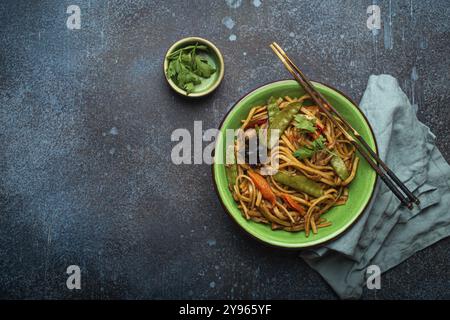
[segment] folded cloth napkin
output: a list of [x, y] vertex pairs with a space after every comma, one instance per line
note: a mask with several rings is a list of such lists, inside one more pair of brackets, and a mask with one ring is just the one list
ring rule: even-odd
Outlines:
[[383, 182], [379, 178], [376, 188], [376, 193], [371, 203], [356, 224], [341, 237], [325, 246], [307, 251], [301, 254], [302, 258], [326, 280], [341, 298], [359, 298], [366, 283], [367, 267], [376, 264], [384, 272], [400, 263], [418, 251], [450, 235], [450, 167], [434, 144], [435, 137], [428, 128], [416, 118], [417, 106], [412, 106], [407, 97], [400, 88], [396, 79], [388, 75], [371, 75], [367, 88], [359, 105], [371, 124], [377, 140], [380, 156], [406, 185], [422, 202], [411, 211], [404, 207]]

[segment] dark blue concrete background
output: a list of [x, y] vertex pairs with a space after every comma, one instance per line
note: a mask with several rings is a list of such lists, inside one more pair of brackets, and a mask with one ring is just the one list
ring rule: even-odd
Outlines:
[[[450, 81], [450, 5], [448, 1], [160, 1], [72, 1], [1, 1], [0, 9], [0, 298], [336, 298], [330, 287], [293, 252], [271, 249], [251, 239], [237, 228], [222, 209], [213, 189], [209, 165], [174, 166], [170, 159], [172, 131], [177, 128], [193, 129], [193, 120], [202, 120], [205, 129], [217, 127], [225, 113], [241, 95], [264, 83], [289, 76], [267, 45], [276, 39], [296, 60], [310, 77], [335, 86], [359, 101], [371, 73], [389, 73], [396, 77], [411, 100], [419, 105], [419, 117], [437, 136], [437, 143], [446, 158], [450, 159], [449, 129]], [[212, 41], [222, 50], [226, 64], [225, 79], [220, 87], [211, 97], [189, 102], [175, 95], [164, 82], [162, 59], [167, 48], [176, 40], [189, 35], [202, 36]], [[381, 290], [364, 292], [364, 298], [450, 298], [450, 239], [446, 239], [414, 256], [383, 276]], [[373, 34], [366, 26], [366, 9], [373, 2], [380, 4], [384, 28]], [[66, 288], [66, 267], [72, 264], [80, 265], [82, 272], [82, 290], [72, 292]], [[66, 9], [71, 3], [81, 7], [81, 30], [68, 30]]]

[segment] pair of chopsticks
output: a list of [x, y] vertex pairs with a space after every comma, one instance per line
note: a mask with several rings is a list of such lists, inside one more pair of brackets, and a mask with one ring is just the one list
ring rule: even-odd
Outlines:
[[[333, 123], [336, 126], [340, 129], [349, 141], [350, 141], [389, 188], [406, 207], [412, 209], [414, 203], [419, 205], [420, 201], [412, 193], [399, 179], [368, 145], [363, 138], [338, 112], [326, 99], [320, 92], [313, 87], [311, 83], [302, 72], [292, 61], [280, 47], [279, 45], [274, 42], [269, 46], [280, 59], [288, 70], [305, 90], [308, 94]], [[337, 117], [342, 123], [336, 120]]]

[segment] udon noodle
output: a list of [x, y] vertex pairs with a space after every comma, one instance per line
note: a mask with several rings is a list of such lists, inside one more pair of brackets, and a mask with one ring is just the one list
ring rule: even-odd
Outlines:
[[[306, 236], [317, 233], [319, 229], [332, 225], [323, 214], [333, 207], [345, 204], [348, 198], [348, 186], [354, 178], [357, 170], [359, 159], [356, 155], [354, 147], [343, 132], [316, 106], [312, 104], [308, 95], [297, 98], [286, 97], [277, 99], [273, 98], [265, 105], [253, 107], [245, 120], [242, 120], [241, 130], [281, 129], [277, 147], [268, 148], [268, 158], [276, 157], [279, 164], [276, 175], [263, 175], [262, 170], [266, 164], [235, 163], [226, 166], [229, 184], [233, 197], [245, 218], [256, 222], [270, 225], [273, 230], [280, 229], [292, 232], [304, 231]], [[235, 140], [234, 149], [235, 155], [244, 146]]]

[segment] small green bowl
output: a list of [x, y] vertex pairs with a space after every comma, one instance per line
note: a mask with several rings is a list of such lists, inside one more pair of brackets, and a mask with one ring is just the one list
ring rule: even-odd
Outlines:
[[[298, 97], [304, 94], [304, 90], [295, 80], [282, 80], [265, 85], [247, 94], [235, 104], [225, 117], [220, 127], [220, 133], [216, 143], [213, 169], [213, 178], [217, 193], [225, 209], [230, 215], [244, 230], [257, 239], [274, 246], [288, 248], [304, 248], [318, 245], [332, 240], [339, 236], [353, 224], [363, 212], [369, 203], [373, 195], [377, 178], [376, 173], [360, 155], [360, 161], [356, 176], [349, 187], [349, 198], [345, 205], [334, 207], [323, 215], [327, 220], [332, 222], [331, 226], [319, 230], [317, 234], [311, 234], [307, 238], [304, 232], [293, 233], [281, 230], [273, 230], [267, 225], [246, 220], [242, 215], [235, 202], [229, 189], [224, 165], [218, 159], [223, 159], [225, 152], [225, 129], [238, 129], [241, 124], [241, 120], [246, 118], [250, 110], [253, 106], [265, 104], [270, 96], [281, 97], [285, 96]], [[377, 144], [372, 130], [367, 120], [356, 104], [343, 94], [324, 84], [313, 82], [313, 84], [354, 128], [358, 131], [373, 150], [377, 153]]]
[[[164, 59], [163, 70], [167, 81], [173, 90], [184, 96], [191, 97], [200, 97], [208, 95], [218, 87], [224, 76], [224, 62], [222, 54], [216, 46], [208, 40], [198, 37], [188, 37], [175, 42], [168, 50]], [[178, 87], [174, 82], [174, 81], [167, 76], [168, 62], [168, 56], [174, 51], [186, 46], [196, 44], [196, 43], [204, 45], [208, 47], [209, 51], [210, 52], [201, 54], [216, 68], [216, 72], [212, 74], [210, 78], [202, 80], [201, 84], [195, 86], [194, 91], [188, 94], [186, 91]]]

